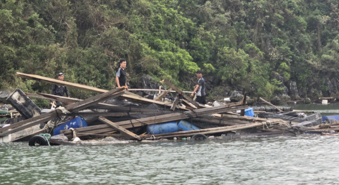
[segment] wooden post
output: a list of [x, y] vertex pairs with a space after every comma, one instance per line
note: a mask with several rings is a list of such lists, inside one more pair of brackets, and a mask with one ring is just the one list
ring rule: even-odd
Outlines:
[[197, 107], [199, 107], [199, 105], [194, 101], [193, 100], [193, 99], [188, 96], [184, 93], [183, 92], [183, 91], [175, 86], [171, 83], [165, 79], [161, 81], [160, 82], [165, 84], [169, 86], [179, 94], [183, 96], [183, 97], [189, 101]]
[[171, 107], [171, 110], [174, 111], [179, 101], [179, 96], [181, 95], [177, 94], [176, 98], [175, 98], [173, 103]]
[[[246, 92], [247, 91], [243, 90], [243, 100], [242, 101], [244, 106], [246, 103]], [[244, 116], [245, 114], [245, 109], [241, 109], [241, 114], [239, 115]]]
[[101, 116], [99, 118], [100, 122], [101, 121], [118, 130], [121, 132], [122, 132], [138, 140], [141, 140], [141, 138], [137, 135], [130, 131], [120, 126]]
[[260, 97], [260, 101], [261, 100], [269, 105], [273, 106], [275, 108], [280, 112], [284, 112], [282, 110], [275, 106], [271, 103], [267, 101]]

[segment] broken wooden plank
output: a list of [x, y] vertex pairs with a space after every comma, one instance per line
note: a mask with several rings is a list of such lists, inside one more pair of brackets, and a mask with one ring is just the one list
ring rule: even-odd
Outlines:
[[[117, 122], [116, 124], [123, 127], [127, 129], [129, 128], [138, 127], [146, 125], [150, 125], [173, 121], [197, 117], [201, 115], [209, 115], [209, 114], [227, 111], [236, 110], [247, 107], [249, 106], [232, 106], [229, 104], [227, 105], [226, 105], [215, 107], [198, 109], [190, 111], [186, 111], [182, 113], [175, 113], [149, 117], [137, 119], [133, 119], [125, 121]], [[78, 132], [90, 130], [103, 129], [110, 128], [106, 125], [96, 125], [87, 127], [81, 128], [74, 129]], [[64, 133], [68, 133], [67, 129]]]
[[194, 109], [198, 109], [197, 108], [195, 105], [184, 99], [182, 99], [182, 103], [183, 102]]
[[280, 112], [284, 112], [283, 111], [271, 103], [267, 101], [260, 97], [260, 101], [261, 100], [269, 105], [270, 105], [275, 108]]
[[141, 138], [137, 135], [130, 131], [125, 129], [125, 128], [122, 127], [101, 116], [99, 118], [100, 122], [101, 121], [118, 130], [121, 132], [122, 132], [132, 137], [133, 138], [138, 139], [136, 140], [141, 140]]
[[174, 101], [170, 109], [173, 111], [174, 111], [177, 106], [178, 102], [179, 104], [179, 99], [180, 95], [178, 94], [177, 94], [175, 99], [174, 100]]
[[[161, 93], [165, 91], [169, 91], [168, 90], [156, 89], [130, 89], [128, 90], [132, 92], [135, 91], [140, 91], [155, 92], [159, 92], [160, 90], [160, 94]], [[181, 92], [190, 94], [194, 91], [183, 91]], [[177, 92], [171, 89], [170, 90], [169, 92]]]
[[[22, 72], [17, 72], [16, 75], [17, 76], [25, 78], [27, 78], [35, 80], [39, 80], [51, 83], [65, 86], [70, 87], [78, 88], [90, 91], [100, 93], [104, 93], [109, 91], [107, 90], [101, 89], [89, 86], [76, 83], [69, 82], [41, 76], [37, 75], [21, 73]], [[137, 95], [130, 92], [126, 91], [121, 97], [128, 99], [132, 101], [137, 101], [145, 103], [153, 103], [159, 105], [167, 106], [169, 107], [172, 105], [164, 102], [156, 101], [141, 97]]]
[[183, 94], [183, 91], [175, 86], [171, 83], [165, 79], [161, 81], [160, 82], [165, 84], [169, 86], [179, 94], [181, 95], [186, 99], [197, 107], [200, 106], [194, 101], [193, 100], [193, 99], [185, 94], [184, 92]]
[[163, 98], [170, 92], [171, 92], [172, 89], [168, 89], [170, 90], [166, 90], [164, 91], [158, 96], [153, 100], [158, 101], [159, 101]]

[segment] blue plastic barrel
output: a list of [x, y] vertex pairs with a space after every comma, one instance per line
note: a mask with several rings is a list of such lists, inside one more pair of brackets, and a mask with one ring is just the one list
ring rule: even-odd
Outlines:
[[254, 113], [253, 108], [247, 108], [249, 109], [245, 109], [245, 114], [244, 115], [252, 117], [254, 117]]
[[77, 117], [59, 126], [54, 129], [53, 130], [53, 135], [57, 135], [60, 134], [61, 129], [62, 130], [66, 130], [72, 128], [76, 128], [87, 127], [87, 124], [83, 117], [78, 116], [80, 117]]
[[322, 116], [322, 121], [326, 121], [324, 120], [329, 119], [339, 120], [339, 115], [331, 115], [327, 116]]
[[168, 122], [170, 123], [165, 123], [161, 124], [151, 125], [147, 126], [147, 130], [148, 134], [161, 134], [175, 132], [179, 131], [179, 128], [177, 123], [175, 122]]
[[187, 131], [194, 130], [198, 130], [200, 129], [190, 123], [184, 120], [181, 120], [178, 125], [180, 131]]

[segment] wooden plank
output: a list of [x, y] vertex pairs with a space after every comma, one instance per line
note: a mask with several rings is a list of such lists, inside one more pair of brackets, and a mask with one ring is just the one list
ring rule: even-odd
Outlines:
[[125, 128], [122, 127], [101, 116], [99, 118], [100, 122], [101, 121], [118, 130], [121, 132], [122, 132], [132, 137], [133, 138], [138, 139], [136, 140], [141, 140], [141, 138], [137, 135], [130, 131], [125, 129]]
[[194, 109], [198, 109], [197, 108], [195, 105], [184, 99], [182, 99], [183, 102]]
[[[161, 112], [168, 113], [168, 111], [160, 111], [157, 109], [148, 109], [142, 108], [128, 107], [124, 107], [116, 105], [104, 103], [98, 103], [98, 104], [90, 106], [89, 108], [93, 109], [107, 109], [112, 110], [116, 112], [142, 112], [146, 113], [153, 112], [157, 112], [155, 113]], [[40, 93], [38, 94], [26, 93], [30, 98], [31, 96], [34, 97], [44, 99], [53, 100], [57, 100], [64, 103], [71, 103], [83, 101], [82, 99], [72, 98], [60, 96], [49, 94]]]
[[280, 112], [284, 112], [283, 111], [271, 103], [267, 101], [260, 97], [260, 101], [261, 100], [269, 105], [270, 105], [275, 108]]
[[[149, 117], [137, 119], [133, 119], [125, 121], [117, 122], [116, 124], [123, 127], [127, 129], [129, 128], [138, 127], [146, 125], [150, 125], [167, 122], [191, 118], [203, 115], [209, 115], [209, 114], [227, 111], [236, 110], [247, 107], [249, 106], [231, 106], [231, 104], [227, 104], [229, 105], [226, 105], [215, 107], [198, 109], [190, 111], [186, 111], [182, 113], [175, 113]], [[96, 125], [87, 127], [81, 128], [74, 129], [78, 132], [90, 130], [102, 129], [109, 128], [107, 125]], [[66, 131], [65, 133], [69, 132], [70, 131]]]
[[170, 91], [171, 93], [171, 89], [163, 91], [160, 95], [155, 98], [155, 101], [161, 101], [161, 99], [165, 97]]
[[[39, 80], [51, 83], [65, 86], [70, 87], [78, 88], [90, 91], [100, 93], [104, 93], [109, 91], [107, 90], [101, 89], [89, 86], [76, 83], [69, 82], [65, 81], [61, 81], [56, 79], [45, 77], [37, 75], [21, 73], [22, 72], [17, 72], [16, 75], [17, 76], [21, 77], [35, 80]], [[169, 107], [172, 105], [170, 104], [158, 101], [156, 101], [141, 97], [130, 92], [125, 92], [121, 97], [134, 101], [137, 101], [145, 103], [153, 103], [159, 105], [167, 106]]]
[[333, 97], [319, 97], [320, 100], [328, 100], [335, 99]]
[[159, 115], [167, 113], [173, 113], [170, 111], [167, 111], [163, 112], [100, 112], [96, 113], [90, 112], [83, 112], [71, 113], [78, 116], [95, 116], [112, 117], [120, 117], [132, 115], [151, 115], [149, 116]]
[[123, 88], [117, 88], [112, 90], [89, 98], [83, 101], [77, 102], [66, 106], [65, 108], [70, 111], [76, 111], [89, 107], [94, 104], [96, 104], [109, 98], [112, 98], [117, 97], [122, 95], [124, 90], [126, 90]]
[[[165, 91], [169, 91], [168, 90], [164, 90], [160, 89], [162, 90], [154, 89], [130, 89], [128, 90], [132, 92], [135, 91], [140, 91], [155, 92], [159, 92], [160, 90], [160, 94], [161, 93]], [[194, 91], [183, 91], [181, 92], [190, 94]], [[177, 91], [171, 90], [168, 92], [175, 92]]]
[[206, 123], [218, 125], [222, 125], [225, 126], [225, 125], [229, 126], [233, 125], [246, 124], [250, 123], [249, 121], [239, 120], [227, 120], [219, 118], [208, 116], [204, 117], [200, 117], [194, 118], [191, 119], [194, 121]]
[[200, 106], [194, 101], [193, 100], [193, 99], [185, 94], [184, 92], [183, 94], [183, 91], [175, 86], [171, 83], [165, 79], [161, 81], [160, 82], [165, 84], [169, 86], [179, 94], [181, 95], [186, 99], [197, 107]]

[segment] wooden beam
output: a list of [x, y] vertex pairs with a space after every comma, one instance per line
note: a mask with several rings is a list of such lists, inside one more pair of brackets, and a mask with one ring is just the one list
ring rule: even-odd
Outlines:
[[284, 112], [283, 111], [271, 103], [267, 101], [260, 97], [260, 101], [261, 100], [269, 105], [270, 105], [275, 108], [280, 112]]
[[[98, 103], [98, 104], [90, 106], [89, 108], [94, 109], [107, 109], [112, 110], [116, 112], [142, 112], [146, 113], [154, 112], [158, 113], [160, 112], [169, 113], [166, 111], [160, 111], [157, 109], [150, 109], [131, 107], [124, 107], [116, 105], [104, 103]], [[83, 101], [82, 99], [72, 98], [67, 97], [41, 93], [38, 94], [26, 93], [29, 97], [33, 97], [38, 98], [52, 100], [57, 100], [64, 103], [73, 103]]]
[[[142, 91], [153, 92], [157, 92], [162, 91], [159, 93], [165, 92], [163, 91], [167, 91], [169, 90], [164, 90], [160, 89], [162, 90], [154, 89], [130, 89], [128, 90], [132, 92], [135, 91]], [[190, 94], [194, 91], [183, 91], [181, 92]], [[171, 90], [168, 92], [175, 92], [177, 91]]]
[[141, 138], [137, 135], [130, 131], [125, 129], [125, 128], [122, 127], [101, 116], [99, 118], [100, 122], [101, 121], [118, 130], [121, 132], [122, 132], [132, 137], [133, 138], [138, 139], [136, 140], [141, 140]]
[[160, 82], [167, 85], [174, 90], [179, 94], [181, 95], [186, 99], [197, 107], [199, 107], [199, 106], [195, 101], [194, 102], [192, 98], [188, 96], [184, 93], [183, 92], [183, 91], [175, 86], [171, 83], [165, 79], [161, 81]]
[[98, 103], [105, 100], [109, 98], [114, 98], [122, 95], [124, 90], [123, 88], [116, 88], [118, 89], [114, 89], [108, 92], [91, 97], [83, 101], [74, 103], [66, 106], [66, 110], [72, 111], [76, 111], [75, 112], [86, 108]]
[[201, 117], [200, 116], [196, 118], [192, 118], [193, 121], [195, 121], [209, 124], [221, 125], [226, 126], [226, 125], [229, 126], [233, 125], [246, 124], [250, 123], [249, 121], [239, 120], [227, 120], [219, 118], [209, 116]]
[[328, 100], [335, 99], [333, 97], [319, 97], [320, 100]]
[[[77, 88], [86, 90], [99, 93], [104, 93], [109, 91], [107, 90], [101, 89], [89, 86], [76, 83], [69, 82], [41, 76], [37, 75], [21, 73], [22, 72], [17, 72], [16, 75], [17, 76], [30, 79], [43, 81], [54, 84], [62, 85], [64, 86]], [[130, 92], [125, 92], [121, 97], [128, 99], [132, 101], [137, 101], [145, 103], [153, 103], [159, 105], [167, 106], [169, 107], [172, 105], [164, 102], [156, 101], [141, 97], [137, 95]]]
[[155, 101], [159, 101], [163, 98], [170, 92], [171, 92], [171, 89], [163, 91], [160, 95], [155, 98]]
[[194, 109], [198, 109], [197, 108], [195, 105], [184, 99], [182, 99], [182, 103], [183, 102]]

